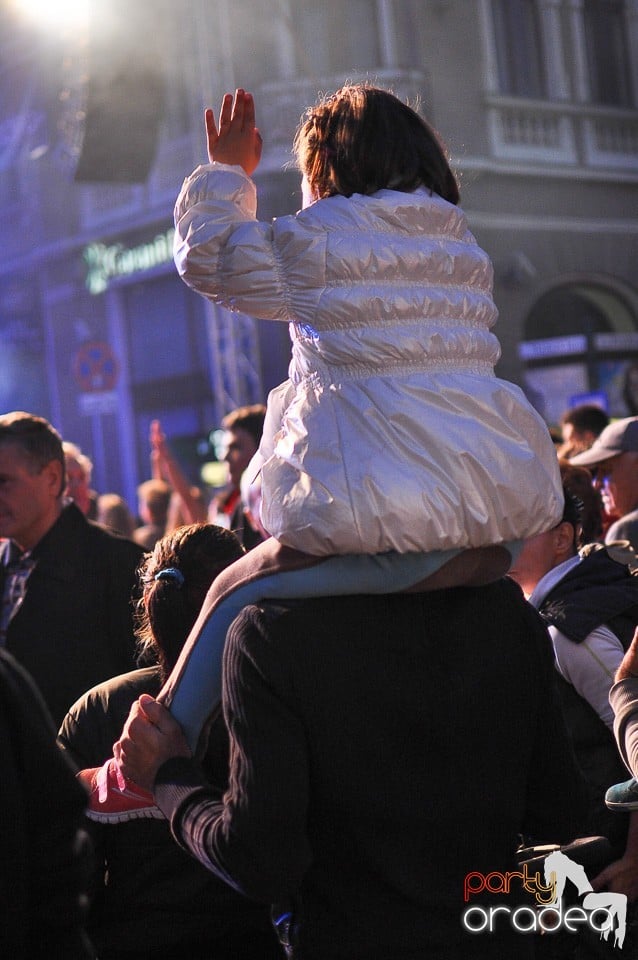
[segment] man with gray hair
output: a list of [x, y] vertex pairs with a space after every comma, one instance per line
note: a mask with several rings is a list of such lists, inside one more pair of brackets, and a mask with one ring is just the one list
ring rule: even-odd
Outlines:
[[136, 569], [144, 551], [136, 544], [113, 535], [87, 520], [75, 503], [65, 499], [65, 459], [61, 437], [46, 419], [18, 410], [0, 417], [0, 643], [32, 674], [57, 725], [73, 702], [92, 685], [135, 667], [135, 646], [131, 600]]
[[619, 518], [607, 529], [605, 543], [621, 540], [628, 540], [634, 550], [638, 552], [638, 416], [617, 420], [606, 427], [594, 442], [590, 449], [571, 458], [571, 464], [588, 467], [594, 475], [595, 483], [600, 486], [607, 512]]

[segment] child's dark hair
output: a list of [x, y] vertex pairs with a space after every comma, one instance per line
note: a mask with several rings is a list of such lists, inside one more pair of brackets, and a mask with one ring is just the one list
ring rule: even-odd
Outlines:
[[364, 83], [345, 86], [308, 110], [295, 135], [294, 150], [298, 164], [310, 187], [313, 196], [319, 199], [339, 194], [348, 197], [355, 193], [368, 195], [385, 188], [410, 192], [423, 185], [455, 205], [459, 202], [459, 187], [448, 162], [446, 151], [438, 135], [418, 113], [389, 92]]
[[136, 632], [143, 662], [147, 661], [149, 653], [159, 661], [163, 681], [171, 671], [198, 615], [211, 583], [220, 572], [243, 555], [244, 550], [238, 538], [230, 531], [212, 524], [198, 523], [179, 527], [158, 541], [152, 552], [145, 557], [140, 566], [139, 573], [142, 585], [142, 595], [136, 606]]

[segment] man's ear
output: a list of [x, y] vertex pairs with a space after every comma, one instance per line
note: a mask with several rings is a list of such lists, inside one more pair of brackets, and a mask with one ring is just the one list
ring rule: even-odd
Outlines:
[[576, 532], [573, 525], [567, 521], [563, 521], [557, 525], [553, 532], [554, 534], [554, 545], [556, 556], [564, 560], [575, 554], [577, 550], [576, 543]]
[[57, 460], [50, 460], [42, 470], [42, 475], [46, 482], [48, 490], [52, 495], [56, 499], [64, 493], [64, 472], [62, 464]]

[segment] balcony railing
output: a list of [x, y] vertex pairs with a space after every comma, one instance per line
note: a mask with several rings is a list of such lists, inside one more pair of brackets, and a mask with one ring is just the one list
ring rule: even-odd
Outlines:
[[491, 96], [487, 102], [489, 128], [492, 153], [495, 159], [582, 166], [600, 169], [611, 168], [638, 175], [638, 111], [596, 106]]

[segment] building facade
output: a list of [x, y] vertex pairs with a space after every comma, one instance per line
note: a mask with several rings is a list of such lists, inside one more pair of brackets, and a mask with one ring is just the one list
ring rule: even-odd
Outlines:
[[301, 204], [298, 177], [291, 165], [290, 141], [305, 106], [347, 80], [369, 78], [418, 103], [448, 144], [471, 229], [493, 258], [502, 355], [498, 374], [519, 383], [551, 425], [573, 402], [593, 398], [615, 417], [638, 412], [638, 318], [638, 0], [324, 0], [195, 0], [172, 6], [165, 0], [138, 0], [134, 14], [122, 0], [93, 0], [88, 24], [43, 31], [14, 12], [2, 12], [0, 73], [3, 95], [0, 123], [0, 408], [41, 411], [94, 459], [96, 488], [122, 492], [134, 506], [134, 486], [149, 474], [147, 435], [150, 419], [158, 418], [196, 482], [199, 461], [211, 457], [205, 438], [231, 407], [260, 400], [286, 373], [289, 349], [286, 325], [262, 323], [218, 309], [187, 289], [175, 274], [171, 254], [173, 204], [183, 177], [206, 158], [202, 112], [238, 85], [254, 91], [265, 153], [257, 174], [261, 218], [292, 212]]

